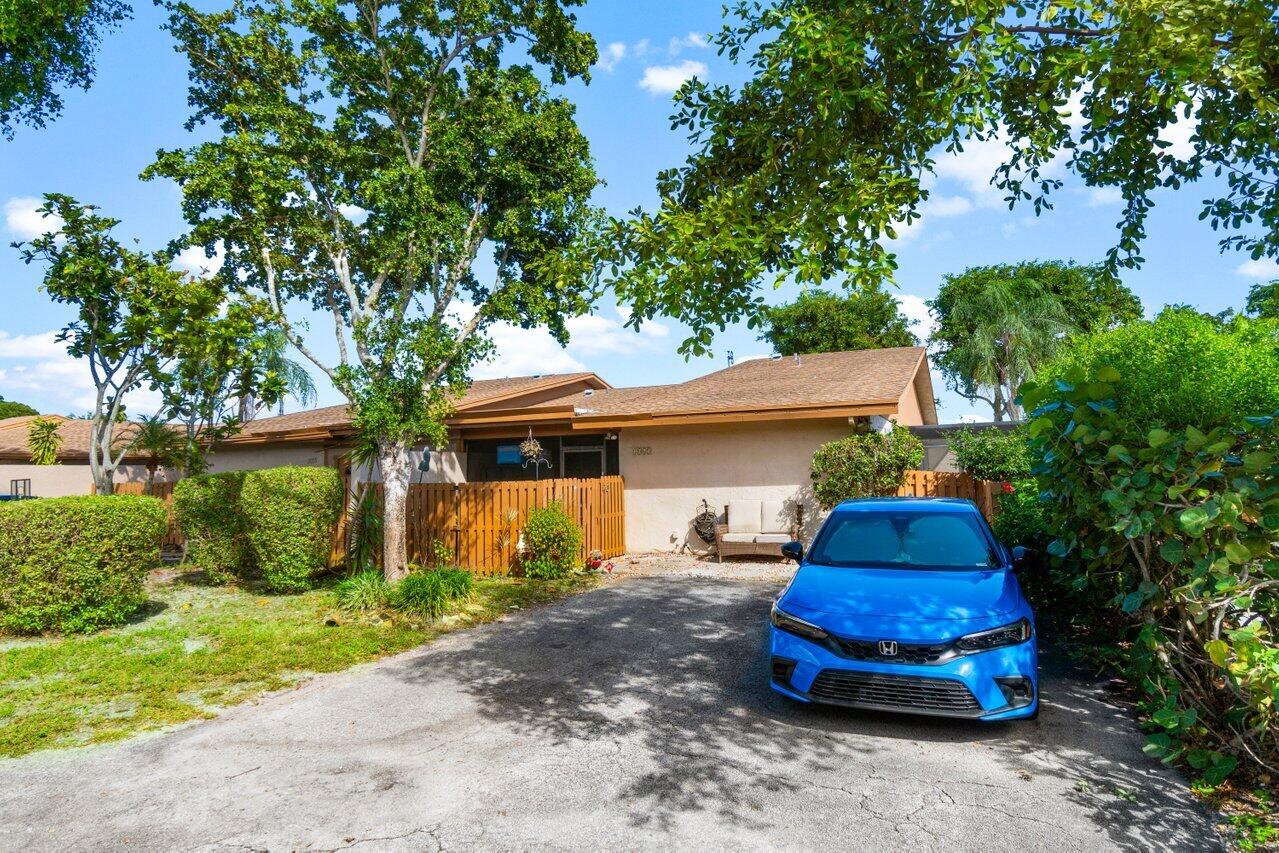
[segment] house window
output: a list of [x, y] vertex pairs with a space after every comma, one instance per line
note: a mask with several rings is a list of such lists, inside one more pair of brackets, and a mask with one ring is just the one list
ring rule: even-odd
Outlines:
[[522, 460], [518, 444], [498, 444], [496, 450], [496, 462], [499, 464], [521, 464]]

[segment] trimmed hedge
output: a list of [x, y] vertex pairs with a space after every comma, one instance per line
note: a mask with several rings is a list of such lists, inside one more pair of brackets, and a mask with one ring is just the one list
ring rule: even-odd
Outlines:
[[245, 530], [244, 517], [240, 510], [241, 494], [247, 472], [238, 471], [215, 474], [199, 475], [183, 479], [174, 486], [173, 503], [176, 520], [186, 538], [188, 559], [214, 582], [224, 583], [246, 575], [252, 568], [252, 556]]
[[525, 544], [529, 552], [523, 562], [525, 574], [532, 578], [551, 579], [563, 577], [578, 566], [583, 534], [580, 528], [559, 503], [552, 502], [547, 507], [530, 510], [524, 532]]
[[298, 592], [309, 588], [311, 577], [327, 568], [332, 534], [342, 512], [343, 486], [339, 472], [331, 468], [290, 466], [248, 472], [245, 476], [240, 502], [245, 532], [254, 560], [268, 589], [279, 592]]
[[162, 502], [151, 497], [123, 495], [117, 496], [82, 496], [14, 502], [0, 505], [0, 629], [23, 633], [88, 631], [121, 623], [144, 603], [143, 580], [160, 557], [160, 544], [167, 526], [167, 510]]

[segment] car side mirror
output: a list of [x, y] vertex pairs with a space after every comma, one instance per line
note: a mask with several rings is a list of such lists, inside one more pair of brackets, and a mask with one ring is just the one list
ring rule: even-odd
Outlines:
[[1025, 560], [1029, 550], [1023, 546], [1019, 545], [1013, 547], [1011, 550], [1011, 555], [1013, 567], [1016, 568], [1020, 566]]
[[781, 552], [783, 556], [797, 562], [801, 562], [803, 555], [803, 545], [798, 541], [791, 541], [781, 545]]

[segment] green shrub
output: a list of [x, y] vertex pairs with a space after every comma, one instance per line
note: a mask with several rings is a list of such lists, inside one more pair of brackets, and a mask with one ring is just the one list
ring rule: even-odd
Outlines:
[[394, 586], [391, 601], [396, 609], [408, 614], [435, 619], [445, 614], [453, 605], [468, 598], [473, 594], [474, 584], [473, 576], [469, 572], [459, 569], [437, 569], [425, 572], [414, 566], [409, 574]]
[[334, 529], [340, 516], [344, 492], [340, 473], [333, 468], [289, 466], [246, 472], [240, 502], [245, 532], [253, 557], [267, 587], [275, 592], [298, 592], [309, 588], [312, 577], [327, 567]]
[[189, 477], [178, 481], [173, 490], [173, 507], [176, 520], [186, 539], [188, 559], [215, 583], [224, 583], [246, 575], [253, 567], [240, 501], [246, 473], [238, 471]]
[[562, 578], [579, 565], [583, 538], [582, 530], [560, 504], [553, 502], [547, 506], [530, 511], [524, 531], [524, 540], [528, 551], [523, 563], [525, 574], [530, 577], [546, 579]]
[[[1110, 658], [1142, 693], [1142, 706], [1153, 729], [1146, 751], [1167, 761], [1183, 761], [1213, 784], [1222, 780], [1240, 760], [1279, 763], [1279, 644], [1271, 631], [1279, 622], [1279, 561], [1274, 553], [1279, 534], [1279, 417], [1240, 418], [1233, 425], [1208, 428], [1166, 422], [1173, 416], [1150, 361], [1139, 358], [1128, 361], [1147, 371], [1126, 377], [1107, 364], [1086, 375], [1076, 368], [1048, 383], [1022, 389], [1033, 418], [1028, 428], [1053, 540], [1048, 550], [1075, 569], [1070, 584], [1095, 611], [1089, 618], [1099, 623], [1120, 614], [1124, 630], [1111, 636]], [[1224, 417], [1231, 402], [1211, 396], [1205, 405], [1184, 416]], [[1250, 387], [1245, 378], [1216, 379], [1214, 389]], [[1171, 372], [1185, 367], [1177, 355], [1165, 367]], [[1250, 367], [1229, 362], [1231, 369], [1246, 372]], [[1255, 394], [1240, 398], [1241, 405], [1257, 399]]]
[[923, 444], [904, 427], [895, 423], [890, 433], [884, 435], [874, 432], [860, 433], [823, 445], [814, 453], [811, 470], [815, 496], [823, 509], [828, 511], [847, 498], [892, 495], [905, 483], [905, 471], [918, 468], [924, 457]]
[[121, 623], [145, 601], [142, 584], [149, 570], [159, 561], [160, 543], [167, 526], [167, 511], [162, 502], [149, 497], [123, 495], [70, 497], [0, 504], [0, 629], [28, 634], [47, 631], [80, 632]]
[[357, 572], [339, 582], [334, 589], [335, 598], [339, 607], [348, 612], [367, 612], [379, 610], [390, 602], [391, 587], [380, 570], [371, 569]]
[[1003, 482], [1008, 482], [1028, 479], [1031, 474], [1031, 461], [1026, 437], [1020, 429], [1007, 430], [997, 427], [990, 427], [982, 430], [962, 429], [952, 434], [949, 440], [949, 446], [955, 457], [957, 467], [979, 479]]
[[1276, 321], [1237, 318], [1226, 324], [1186, 308], [1169, 308], [1152, 321], [1140, 322], [1073, 340], [1062, 356], [1039, 371], [1038, 384], [1046, 386], [1059, 379], [1094, 377], [1105, 367], [1119, 375], [1113, 385], [1114, 398], [1123, 402], [1116, 417], [1142, 433], [1157, 424], [1172, 427], [1193, 425], [1200, 430], [1237, 425], [1243, 416], [1271, 412], [1279, 407], [1279, 349], [1276, 345]]

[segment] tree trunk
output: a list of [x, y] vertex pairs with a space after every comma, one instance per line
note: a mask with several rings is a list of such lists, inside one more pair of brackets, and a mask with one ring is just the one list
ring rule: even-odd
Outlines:
[[[91, 474], [94, 483], [95, 495], [112, 495], [114, 491], [114, 468], [108, 464], [104, 464], [103, 457], [110, 459], [110, 443], [112, 431], [108, 430], [105, 438], [99, 431], [96, 421], [91, 430], [91, 437], [89, 450]], [[106, 454], [102, 452], [104, 440], [106, 444]]]
[[410, 463], [407, 443], [401, 440], [378, 442], [378, 456], [383, 485], [383, 574], [389, 582], [403, 578], [408, 572], [406, 529], [406, 508], [410, 474]]
[[157, 463], [150, 461], [147, 465], [147, 478], [145, 483], [144, 492], [145, 495], [152, 495], [154, 483], [157, 467]]
[[993, 417], [995, 422], [1002, 422], [1004, 413], [1003, 388], [1001, 383], [997, 382], [994, 388], [994, 394], [992, 407], [993, 409]]

